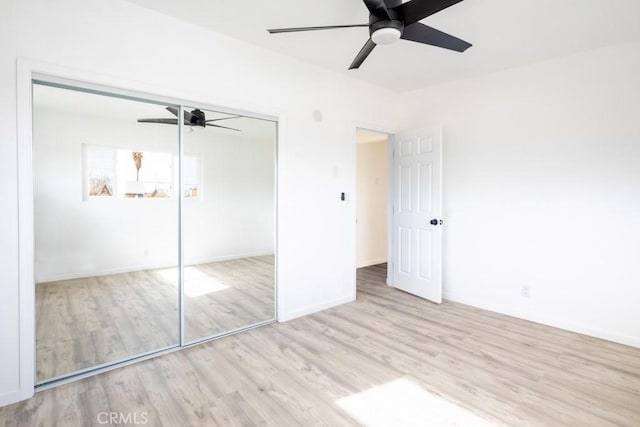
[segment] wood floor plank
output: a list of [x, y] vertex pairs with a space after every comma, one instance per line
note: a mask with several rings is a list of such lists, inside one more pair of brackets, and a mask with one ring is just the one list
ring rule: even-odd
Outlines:
[[[371, 411], [393, 410], [395, 406], [366, 401], [372, 389], [382, 393], [398, 381], [409, 381], [427, 398], [444, 405], [430, 414], [464, 413], [480, 422], [510, 426], [640, 426], [640, 350], [450, 302], [436, 305], [386, 286], [384, 265], [358, 270], [358, 296], [355, 302], [291, 321], [248, 331], [42, 392], [30, 400], [0, 408], [0, 426], [94, 425], [99, 411], [146, 414], [149, 425], [171, 426], [200, 425], [239, 426], [359, 426], [357, 414], [340, 402], [356, 398]], [[117, 349], [119, 329], [135, 325], [144, 310], [92, 339], [109, 343], [102, 348], [93, 342], [81, 356], [87, 360], [111, 346]], [[37, 303], [59, 308], [56, 315], [64, 324], [50, 329], [52, 337], [63, 337], [68, 315], [79, 307], [65, 307], [68, 294], [52, 292], [48, 300]], [[81, 293], [87, 305], [96, 308], [95, 298], [80, 284]], [[46, 363], [64, 363], [65, 353], [50, 356]], [[229, 313], [238, 308], [229, 299], [222, 306]], [[93, 322], [80, 311], [75, 318]], [[429, 419], [419, 419], [416, 425], [429, 425]], [[156, 333], [163, 335], [166, 326], [159, 325]], [[242, 309], [243, 314], [253, 315], [259, 312]], [[230, 274], [233, 280], [242, 280], [236, 273]], [[124, 298], [123, 294], [114, 293], [113, 298]]]
[[[142, 271], [36, 284], [36, 358], [37, 380], [42, 381], [99, 365], [129, 358], [149, 352], [177, 345], [179, 341], [178, 283], [178, 269], [174, 268]], [[185, 325], [186, 343], [274, 318], [274, 277], [273, 256], [261, 256], [189, 266], [185, 268]]]

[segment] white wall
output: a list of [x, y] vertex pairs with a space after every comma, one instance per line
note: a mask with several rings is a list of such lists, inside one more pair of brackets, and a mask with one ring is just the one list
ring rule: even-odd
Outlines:
[[[35, 92], [33, 131], [34, 135], [35, 273], [36, 283], [178, 265], [178, 198], [156, 199], [138, 199], [102, 198], [83, 200], [82, 190], [83, 143], [139, 151], [170, 153], [177, 159], [178, 145], [177, 127], [173, 126], [135, 123], [136, 111], [132, 108], [130, 120], [84, 115], [81, 107], [74, 111], [67, 105], [60, 105], [65, 111], [38, 107], [38, 91]], [[273, 253], [275, 248], [274, 199], [275, 124], [260, 120], [241, 119], [244, 132], [217, 131], [211, 128], [195, 131], [185, 135], [185, 153], [200, 156], [202, 175], [199, 198], [184, 200], [185, 260], [187, 264], [210, 262], [215, 260]], [[126, 109], [128, 101], [122, 101], [121, 109]]]
[[[640, 42], [617, 46], [406, 94], [403, 101], [406, 117], [403, 128], [417, 127], [426, 123], [442, 123], [444, 127], [444, 278], [445, 296], [453, 300], [633, 345], [640, 346], [640, 182]], [[521, 286], [529, 286], [530, 298], [521, 296]]]
[[[339, 200], [340, 192], [354, 193], [355, 150], [353, 140], [355, 121], [392, 129], [396, 121], [396, 95], [277, 54], [240, 42], [121, 1], [104, 2], [96, 0], [25, 1], [9, 0], [0, 3], [0, 172], [0, 298], [0, 404], [30, 396], [29, 366], [20, 366], [18, 271], [18, 215], [16, 83], [16, 58], [21, 57], [88, 75], [108, 76], [110, 80], [127, 82], [128, 88], [211, 104], [275, 113], [283, 118], [279, 136], [278, 262], [279, 318], [284, 320], [352, 300], [355, 296], [355, 205]], [[314, 109], [323, 111], [324, 120], [318, 124], [312, 119]]]
[[185, 154], [198, 155], [202, 162], [203, 183], [200, 194], [202, 198], [186, 200], [183, 208], [185, 260], [186, 264], [196, 264], [215, 260], [269, 254], [273, 254], [275, 250], [275, 176], [274, 172], [276, 141], [276, 123], [259, 120], [242, 119], [235, 121], [222, 122], [226, 126], [243, 128], [243, 132], [217, 131], [213, 128], [199, 129], [185, 136]]
[[387, 142], [386, 138], [382, 141], [357, 144], [356, 188], [357, 200], [357, 227], [356, 264], [358, 268], [387, 262], [387, 239], [388, 167]]

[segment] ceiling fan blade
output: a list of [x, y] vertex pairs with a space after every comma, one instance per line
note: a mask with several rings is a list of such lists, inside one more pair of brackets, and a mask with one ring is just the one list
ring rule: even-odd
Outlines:
[[137, 121], [141, 123], [155, 123], [170, 124], [175, 125], [179, 124], [177, 119], [172, 119], [158, 118], [156, 119], [138, 119]]
[[384, 0], [363, 0], [367, 8], [371, 14], [391, 20], [391, 16], [390, 15], [387, 7]]
[[351, 25], [339, 25], [327, 26], [305, 27], [288, 28], [274, 29], [268, 29], [267, 31], [271, 34], [283, 33], [296, 32], [313, 31], [320, 30], [326, 30], [346, 28], [359, 27], [368, 27], [370, 24], [355, 24]]
[[[184, 120], [185, 124], [187, 124], [191, 123], [191, 120], [193, 116], [191, 112], [184, 110]], [[178, 108], [172, 107], [173, 106], [169, 106], [165, 108], [167, 109], [166, 110], [170, 112], [177, 117], [178, 115]]]
[[227, 117], [214, 119], [210, 119], [205, 121], [206, 123], [210, 122], [226, 120], [230, 119], [241, 118], [242, 116], [237, 115], [235, 116]]
[[473, 45], [463, 40], [433, 28], [420, 23], [415, 23], [406, 27], [401, 37], [402, 39], [434, 46], [459, 52], [463, 52]]
[[400, 12], [404, 18], [405, 26], [408, 26], [427, 17], [447, 8], [460, 2], [463, 0], [411, 0], [392, 9]]
[[362, 48], [354, 60], [348, 70], [354, 69], [358, 69], [364, 61], [374, 49], [376, 45], [370, 38]]
[[190, 112], [183, 108], [184, 118], [184, 123], [185, 125], [194, 124], [197, 122], [197, 118]]
[[214, 127], [226, 129], [236, 131], [240, 131], [240, 129], [233, 128], [219, 125], [211, 124], [206, 124], [207, 127]]

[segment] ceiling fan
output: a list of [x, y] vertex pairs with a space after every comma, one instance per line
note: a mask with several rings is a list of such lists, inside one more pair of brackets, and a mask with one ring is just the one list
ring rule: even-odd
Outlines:
[[293, 32], [323, 30], [357, 27], [369, 27], [370, 37], [355, 58], [349, 69], [358, 69], [377, 45], [391, 44], [401, 38], [406, 40], [430, 45], [459, 52], [463, 52], [472, 46], [470, 43], [448, 34], [418, 22], [423, 19], [462, 1], [463, 0], [412, 0], [404, 4], [401, 0], [363, 0], [370, 13], [369, 24], [342, 25], [272, 29], [267, 30], [270, 34]]
[[[238, 129], [210, 123], [212, 122], [238, 118], [242, 116], [234, 116], [207, 120], [203, 111], [196, 108], [190, 112], [184, 109], [184, 124], [189, 126], [210, 127], [216, 127], [236, 131], [241, 131]], [[177, 118], [160, 118], [140, 119], [136, 120], [141, 123], [156, 123], [178, 125], [178, 109], [170, 106], [165, 108]]]

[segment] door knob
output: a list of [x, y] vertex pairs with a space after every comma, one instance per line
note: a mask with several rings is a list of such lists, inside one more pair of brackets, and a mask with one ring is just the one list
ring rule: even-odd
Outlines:
[[436, 219], [432, 219], [430, 222], [430, 224], [435, 226], [440, 225], [442, 225], [443, 221], [441, 220]]

